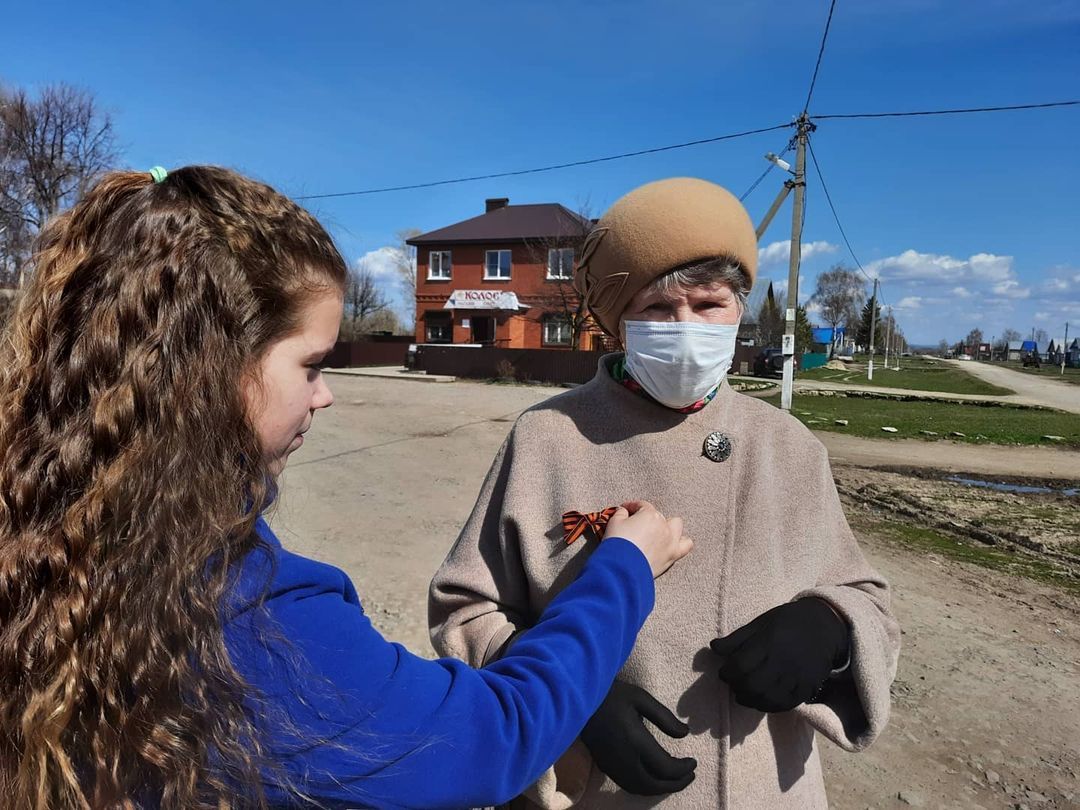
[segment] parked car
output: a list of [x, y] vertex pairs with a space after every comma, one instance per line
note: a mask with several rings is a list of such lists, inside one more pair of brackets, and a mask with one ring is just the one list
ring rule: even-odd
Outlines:
[[974, 359], [970, 354], [962, 353], [956, 358], [962, 361], [970, 361]]
[[[760, 352], [755, 358], [753, 368], [753, 375], [759, 377], [781, 377], [783, 372], [784, 357], [780, 348], [768, 348]], [[799, 368], [798, 356], [795, 356], [795, 370]]]

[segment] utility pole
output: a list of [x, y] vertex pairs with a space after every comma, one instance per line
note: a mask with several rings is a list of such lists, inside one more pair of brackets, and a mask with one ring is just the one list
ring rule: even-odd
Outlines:
[[1065, 335], [1062, 347], [1061, 346], [1062, 356], [1061, 369], [1060, 373], [1063, 377], [1065, 369], [1066, 361], [1068, 351], [1068, 339], [1069, 323], [1066, 321], [1065, 330]]
[[797, 121], [796, 150], [796, 166], [792, 183], [794, 187], [794, 198], [790, 249], [785, 330], [782, 342], [782, 352], [784, 360], [781, 405], [783, 410], [791, 411], [794, 376], [795, 348], [795, 331], [798, 302], [798, 286], [801, 255], [801, 238], [805, 201], [805, 170], [807, 137], [816, 128], [805, 111]]
[[873, 290], [870, 307], [871, 322], [870, 326], [869, 347], [868, 378], [869, 382], [873, 380], [874, 348], [874, 342], [876, 322], [876, 302], [878, 286], [878, 279], [874, 278]]
[[889, 369], [889, 355], [891, 344], [892, 322], [892, 308], [890, 304], [888, 308], [888, 319], [886, 322], [886, 328], [887, 328], [884, 346], [885, 351], [884, 356], [884, 365], [885, 369]]

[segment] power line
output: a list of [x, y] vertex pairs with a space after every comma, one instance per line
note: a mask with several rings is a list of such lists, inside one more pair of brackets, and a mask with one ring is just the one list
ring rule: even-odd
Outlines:
[[807, 140], [807, 146], [820, 183], [840, 233], [845, 243], [852, 258], [855, 262], [859, 270], [867, 280], [873, 280], [862, 266], [854, 252], [844, 230], [839, 218], [834, 204], [823, 177], [821, 169], [813, 149], [809, 137]]
[[527, 169], [495, 173], [412, 184], [333, 193], [297, 196], [293, 199], [304, 200], [366, 195], [398, 191], [420, 189], [483, 180], [525, 175], [581, 166], [685, 148], [692, 146], [714, 143], [791, 127], [795, 126], [794, 122], [783, 124], [665, 146], [608, 156]]
[[836, 3], [836, 0], [832, 0], [822, 38], [818, 55], [803, 112], [807, 112], [809, 108], [810, 102], [813, 94], [825, 47]]
[[837, 119], [866, 119], [895, 117], [928, 116], [1007, 111], [1041, 109], [1080, 105], [1080, 100], [1069, 100], [1056, 102], [989, 107], [894, 112], [814, 115], [814, 120]]
[[[483, 180], [525, 175], [595, 164], [730, 140], [742, 137], [794, 127], [795, 122], [777, 125], [675, 144], [596, 158], [513, 171], [493, 173], [411, 184], [366, 189], [355, 191], [296, 196], [297, 200], [323, 199], [352, 196], [358, 196], [435, 187]], [[817, 115], [812, 117], [816, 120], [841, 119], [863, 119], [920, 116], [931, 116], [955, 114], [1040, 109], [1080, 105], [1080, 99], [1056, 102], [992, 107], [916, 111]], [[811, 86], [811, 95], [820, 64], [825, 41], [823, 36], [822, 46]], [[767, 169], [743, 196], [748, 196], [768, 173]], [[835, 0], [830, 8], [830, 21]], [[827, 22], [825, 36], [830, 26]]]

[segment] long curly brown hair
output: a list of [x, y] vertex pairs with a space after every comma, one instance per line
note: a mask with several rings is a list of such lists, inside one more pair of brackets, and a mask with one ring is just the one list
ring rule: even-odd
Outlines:
[[238, 561], [260, 544], [253, 527], [273, 488], [243, 396], [267, 348], [296, 329], [303, 306], [313, 294], [344, 285], [345, 265], [328, 234], [310, 214], [269, 187], [218, 167], [179, 168], [157, 184], [147, 172], [107, 174], [81, 201], [42, 230], [33, 260], [31, 278], [0, 347], [0, 807], [23, 810], [134, 807], [148, 801], [167, 809], [265, 804], [257, 783], [263, 749], [251, 714], [249, 689], [231, 663], [222, 632], [222, 606]]

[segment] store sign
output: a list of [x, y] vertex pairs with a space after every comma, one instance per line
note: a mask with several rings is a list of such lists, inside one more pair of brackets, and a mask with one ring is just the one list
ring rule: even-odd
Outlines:
[[493, 309], [512, 310], [518, 310], [520, 306], [516, 294], [512, 292], [497, 290], [454, 290], [444, 305], [444, 309], [478, 309], [489, 310]]

